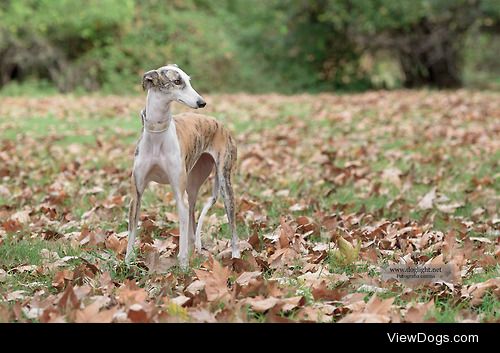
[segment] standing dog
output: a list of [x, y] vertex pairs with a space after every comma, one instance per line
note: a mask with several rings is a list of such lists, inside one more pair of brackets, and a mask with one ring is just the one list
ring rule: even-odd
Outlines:
[[[238, 237], [236, 232], [234, 196], [231, 181], [231, 175], [236, 164], [237, 150], [234, 140], [226, 129], [214, 118], [199, 114], [187, 113], [171, 116], [171, 103], [176, 101], [195, 109], [204, 107], [206, 103], [190, 84], [190, 77], [176, 65], [172, 64], [144, 73], [142, 84], [147, 93], [146, 107], [141, 113], [143, 124], [143, 133], [136, 147], [132, 178], [132, 198], [129, 209], [128, 243], [125, 261], [129, 265], [133, 252], [142, 195], [150, 180], [161, 184], [170, 184], [177, 204], [180, 226], [179, 265], [185, 269], [188, 265], [188, 251], [189, 243], [194, 243], [196, 251], [201, 252], [201, 230], [204, 217], [210, 207], [215, 203], [220, 192], [223, 199], [232, 237], [232, 256], [238, 258], [240, 254], [237, 243]], [[195, 222], [195, 206], [199, 188], [209, 176], [215, 165], [215, 175], [212, 195], [203, 207], [197, 226]], [[187, 193], [187, 203], [184, 197]]]

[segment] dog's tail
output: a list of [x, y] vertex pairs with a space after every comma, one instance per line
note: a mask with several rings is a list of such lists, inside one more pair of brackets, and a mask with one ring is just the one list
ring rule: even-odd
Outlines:
[[213, 187], [212, 194], [205, 204], [200, 214], [197, 225], [196, 230], [196, 234], [195, 239], [200, 239], [202, 226], [203, 226], [203, 221], [206, 214], [209, 209], [216, 203], [220, 190], [219, 176], [217, 170], [216, 170]]

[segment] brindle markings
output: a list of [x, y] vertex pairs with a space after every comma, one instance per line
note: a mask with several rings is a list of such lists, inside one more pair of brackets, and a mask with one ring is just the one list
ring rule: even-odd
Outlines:
[[[191, 169], [196, 163], [202, 154], [208, 150], [212, 150], [214, 160], [216, 165], [215, 176], [218, 184], [214, 184], [214, 194], [202, 212], [202, 216], [210, 206], [215, 203], [218, 192], [222, 194], [231, 232], [233, 248], [233, 253], [239, 258], [239, 250], [237, 245], [238, 237], [236, 232], [235, 209], [235, 202], [231, 179], [237, 157], [237, 149], [234, 140], [227, 130], [214, 119], [209, 119], [190, 113], [174, 117], [182, 152], [186, 155], [184, 159], [185, 163], [186, 172], [189, 173]], [[200, 232], [197, 225], [197, 233]]]
[[184, 155], [185, 169], [188, 173], [196, 163], [202, 153], [208, 149], [211, 143], [213, 143], [217, 134], [224, 138], [227, 134], [222, 126], [217, 123], [214, 119], [206, 120], [195, 115], [193, 116], [184, 118], [180, 117], [174, 117], [178, 133], [180, 137], [181, 145]]
[[222, 166], [222, 170], [218, 173], [220, 178], [221, 191], [231, 231], [232, 239], [233, 252], [239, 255], [239, 250], [236, 245], [238, 237], [236, 232], [235, 213], [234, 195], [231, 180], [233, 169], [235, 167], [237, 156], [237, 148], [232, 138], [229, 134], [225, 134], [228, 141], [223, 163], [219, 163], [219, 167]]
[[[183, 89], [186, 85], [180, 74], [176, 71], [168, 69], [163, 69], [158, 72], [157, 70], [150, 70], [144, 74], [143, 79], [142, 86], [144, 90], [148, 90], [149, 88], [154, 87], [160, 90], [165, 90], [167, 91], [175, 87], [181, 89]], [[174, 82], [178, 80], [181, 81], [181, 85], [176, 85]]]
[[[160, 71], [161, 76], [163, 76], [164, 80], [164, 84], [163, 88], [167, 88], [169, 89], [175, 87], [182, 89], [185, 88], [186, 84], [179, 73], [177, 71], [166, 69], [164, 69]], [[180, 85], [174, 84], [177, 80], [181, 82], [181, 84]]]
[[139, 211], [140, 207], [141, 197], [142, 196], [137, 187], [135, 176], [133, 171], [132, 173], [131, 178], [131, 191], [132, 197], [129, 206], [129, 218], [128, 231], [130, 238], [127, 247], [127, 254], [131, 254], [133, 246], [137, 232], [137, 226], [139, 218]]

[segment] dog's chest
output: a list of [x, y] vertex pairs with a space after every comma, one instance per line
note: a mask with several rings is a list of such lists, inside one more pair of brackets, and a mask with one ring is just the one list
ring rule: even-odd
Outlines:
[[162, 168], [161, 164], [158, 163], [151, 166], [147, 175], [146, 178], [147, 181], [153, 181], [157, 183], [164, 184], [170, 184], [168, 172]]
[[142, 170], [147, 181], [154, 181], [163, 184], [168, 184], [170, 180], [176, 180], [183, 167], [180, 148], [175, 131], [175, 125], [173, 124], [166, 133], [157, 134], [153, 134], [145, 132], [137, 147], [137, 154], [135, 158], [135, 169]]

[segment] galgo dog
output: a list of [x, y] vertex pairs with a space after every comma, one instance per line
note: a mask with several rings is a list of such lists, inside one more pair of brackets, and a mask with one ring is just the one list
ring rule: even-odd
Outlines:
[[[189, 76], [175, 64], [170, 64], [147, 72], [143, 75], [142, 86], [147, 92], [146, 106], [141, 113], [143, 125], [142, 135], [137, 144], [131, 179], [132, 187], [132, 198], [129, 208], [128, 243], [125, 262], [130, 265], [134, 252], [134, 243], [136, 239], [141, 197], [149, 182], [171, 185], [178, 211], [180, 235], [178, 259], [181, 268], [187, 268], [189, 264], [189, 244], [193, 244], [196, 251], [201, 253], [201, 231], [205, 214], [215, 203], [220, 192], [222, 196], [232, 238], [232, 257], [240, 258], [235, 220], [235, 205], [231, 177], [236, 164], [237, 152], [235, 141], [228, 131], [215, 118], [195, 113], [184, 113], [173, 116], [171, 112], [171, 103], [175, 101], [195, 109], [206, 107], [206, 101], [192, 88]], [[197, 225], [195, 221], [195, 204], [200, 187], [209, 176], [215, 165], [215, 176], [211, 196], [203, 207]]]

